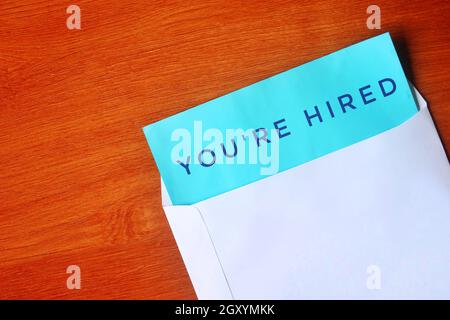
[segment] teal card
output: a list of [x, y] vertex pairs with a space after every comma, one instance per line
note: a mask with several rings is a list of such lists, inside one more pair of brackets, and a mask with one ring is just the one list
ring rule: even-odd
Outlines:
[[271, 77], [145, 127], [144, 132], [173, 205], [192, 204], [226, 192], [302, 164], [373, 136], [399, 125], [410, 118], [418, 111], [409, 86], [389, 34], [385, 33]]

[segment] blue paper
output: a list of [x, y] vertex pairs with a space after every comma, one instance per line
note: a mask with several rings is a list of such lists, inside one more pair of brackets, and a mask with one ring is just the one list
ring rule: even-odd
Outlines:
[[[271, 175], [286, 170], [373, 136], [399, 125], [414, 115], [418, 111], [389, 33], [381, 35], [356, 44], [228, 94], [145, 127], [144, 132], [173, 204], [192, 204], [267, 177], [262, 168], [276, 169]], [[267, 148], [267, 159], [272, 160], [270, 165], [250, 160], [249, 148], [263, 151]], [[211, 129], [213, 133], [222, 132], [223, 141], [206, 141], [208, 137], [199, 140], [199, 132], [204, 133]], [[248, 135], [236, 135], [233, 141], [226, 136], [226, 130], [241, 129]], [[235, 161], [246, 152], [247, 159], [244, 163], [224, 164], [219, 161]], [[185, 140], [190, 135], [190, 145]]]

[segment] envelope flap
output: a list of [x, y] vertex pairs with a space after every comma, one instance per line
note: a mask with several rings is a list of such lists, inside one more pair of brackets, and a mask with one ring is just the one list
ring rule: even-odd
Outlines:
[[[450, 260], [449, 244], [450, 173], [447, 158], [424, 100], [416, 90], [420, 111], [411, 119], [393, 129], [305, 164], [195, 204], [201, 211], [236, 299], [381, 299], [449, 298], [450, 294], [448, 279]], [[371, 275], [374, 269], [381, 274], [382, 290], [372, 290]]]
[[163, 207], [172, 230], [179, 249], [197, 295], [198, 299], [232, 299], [233, 297], [225, 276], [214, 246], [200, 211], [195, 206], [166, 206]]

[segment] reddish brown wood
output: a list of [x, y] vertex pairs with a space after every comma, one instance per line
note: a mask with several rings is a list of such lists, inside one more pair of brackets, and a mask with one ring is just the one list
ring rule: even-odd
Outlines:
[[[125, 1], [85, 0], [75, 1], [82, 11], [82, 31], [68, 30], [65, 23], [67, 2], [31, 0], [1, 0], [0, 5], [0, 277], [0, 298], [65, 298], [196, 298], [161, 207], [159, 176], [141, 130], [145, 125], [351, 44], [386, 31], [391, 31], [409, 76], [428, 101], [441, 136], [448, 148], [450, 144], [450, 1], [376, 1], [382, 12], [382, 30], [367, 30], [366, 23], [368, 1]], [[71, 264], [80, 265], [82, 273], [82, 290], [66, 289], [66, 267]]]

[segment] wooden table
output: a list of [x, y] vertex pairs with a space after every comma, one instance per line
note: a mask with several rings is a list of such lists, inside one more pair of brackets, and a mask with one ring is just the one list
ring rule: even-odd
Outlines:
[[[382, 30], [369, 30], [366, 25], [368, 1], [362, 1], [166, 1], [130, 1], [80, 0], [75, 2], [81, 9], [81, 30], [68, 30], [66, 26], [66, 8], [71, 2], [30, 0], [2, 0], [0, 4], [0, 196], [0, 298], [76, 299], [111, 298], [117, 299], [196, 298], [161, 206], [159, 175], [141, 129], [145, 125], [354, 43], [386, 31], [391, 32], [408, 76], [428, 101], [441, 136], [448, 149], [450, 142], [450, 1], [375, 1], [381, 9]], [[81, 290], [69, 290], [66, 286], [66, 267], [77, 264], [81, 269]]]

